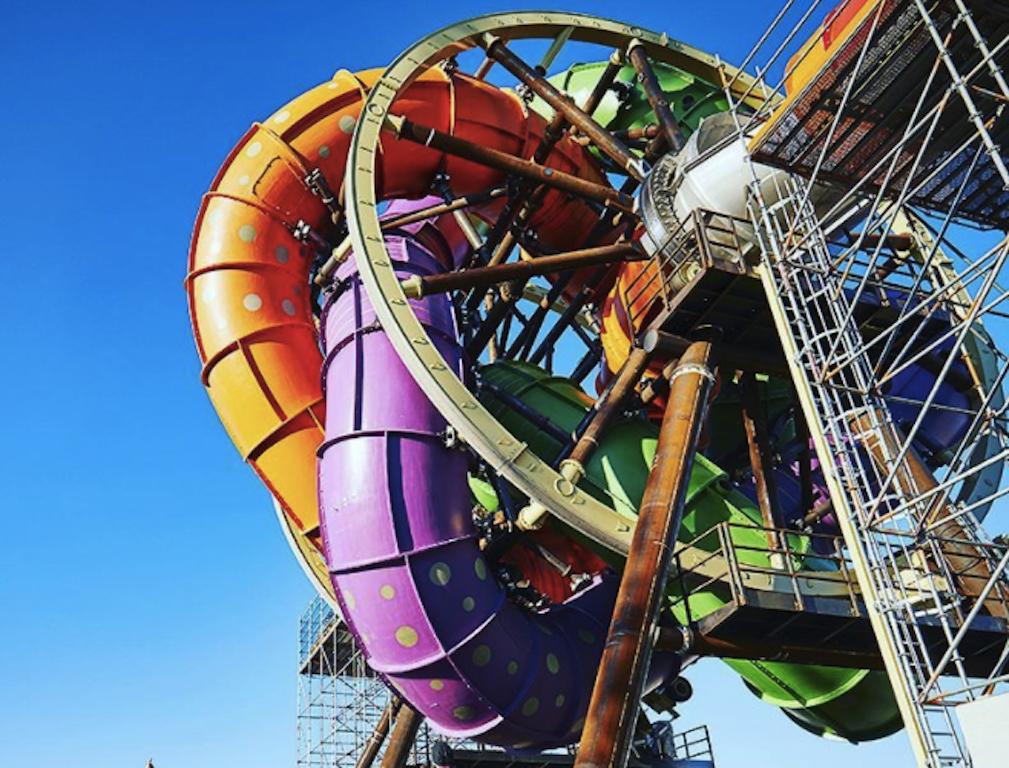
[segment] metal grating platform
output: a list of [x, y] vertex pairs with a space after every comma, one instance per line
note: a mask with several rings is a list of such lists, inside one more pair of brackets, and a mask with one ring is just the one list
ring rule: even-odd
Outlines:
[[[673, 604], [684, 606], [688, 625], [697, 635], [699, 647], [717, 651], [732, 648], [756, 658], [801, 662], [811, 659], [835, 666], [882, 669], [882, 658], [841, 537], [818, 534], [800, 534], [782, 529], [763, 529], [779, 544], [760, 548], [734, 543], [733, 532], [741, 527], [723, 522], [677, 550], [675, 575], [682, 596]], [[988, 597], [985, 611], [953, 629], [965, 629], [958, 653], [966, 672], [983, 676], [999, 658], [1009, 639], [1009, 622], [992, 614], [1004, 614], [1005, 603], [999, 596]], [[911, 589], [933, 571], [938, 554], [958, 542], [931, 536], [926, 546], [934, 551], [931, 560], [907, 565], [901, 575]], [[946, 648], [945, 628], [936, 616], [922, 615], [917, 623], [934, 663], [938, 662]], [[695, 611], [692, 606], [698, 596], [717, 595], [724, 605], [716, 610]], [[687, 562], [683, 558], [695, 546], [711, 551], [703, 560]], [[781, 564], [774, 567], [753, 564], [763, 558]], [[995, 554], [1000, 557], [1005, 547], [990, 545]], [[917, 598], [924, 604], [931, 598], [922, 591]], [[802, 545], [816, 540], [818, 552]]]
[[[816, 78], [789, 96], [755, 138], [750, 147], [755, 160], [850, 189], [861, 183], [867, 193], [885, 186], [891, 194], [907, 187], [911, 203], [942, 213], [957, 204], [957, 216], [985, 226], [1009, 227], [1009, 193], [992, 161], [976, 139], [976, 128], [962, 100], [949, 97], [951, 78], [933, 43], [930, 23], [945, 41], [957, 71], [968, 74], [968, 88], [1004, 159], [1009, 159], [1009, 122], [1002, 114], [1007, 105], [966, 25], [954, 24], [959, 9], [944, 0], [927, 3], [932, 18], [926, 21], [911, 0], [884, 0], [877, 20], [873, 12], [837, 50]], [[1009, 34], [1009, 9], [1001, 2], [966, 2], [989, 41], [1004, 41]], [[1004, 70], [1009, 62], [1009, 46], [1000, 45], [991, 52], [994, 64]], [[914, 162], [924, 146], [924, 156]]]

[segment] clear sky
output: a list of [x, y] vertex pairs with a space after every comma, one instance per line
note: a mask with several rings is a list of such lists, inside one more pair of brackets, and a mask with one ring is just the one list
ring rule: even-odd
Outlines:
[[[505, 2], [389, 3], [286, 2], [55, 3], [5, 1], [0, 12], [0, 102], [6, 115], [0, 147], [0, 218], [4, 223], [0, 299], [5, 355], [0, 387], [4, 408], [0, 463], [5, 545], [0, 564], [0, 767], [140, 768], [151, 755], [159, 768], [275, 768], [294, 765], [296, 627], [311, 592], [276, 524], [267, 495], [227, 439], [199, 383], [182, 286], [188, 241], [200, 199], [225, 155], [249, 124], [339, 69], [381, 66], [415, 39], [451, 20], [511, 6]], [[911, 762], [901, 736], [859, 749], [816, 740], [752, 698], [725, 668], [713, 661], [694, 670], [696, 699], [684, 709], [685, 723], [710, 723], [721, 768], [896, 766]], [[548, 5], [625, 18], [738, 61], [769, 19], [773, 3], [732, 0], [639, 4], [551, 1]]]

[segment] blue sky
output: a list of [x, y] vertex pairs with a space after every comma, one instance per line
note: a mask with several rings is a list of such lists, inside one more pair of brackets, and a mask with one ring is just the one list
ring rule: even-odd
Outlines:
[[[0, 299], [6, 356], [0, 391], [6, 408], [0, 462], [7, 535], [0, 573], [0, 766], [73, 766], [77, 768], [139, 768], [152, 755], [159, 768], [274, 768], [294, 764], [296, 621], [311, 593], [275, 522], [267, 494], [237, 456], [201, 389], [182, 287], [188, 241], [200, 198], [230, 147], [251, 123], [340, 68], [379, 66], [426, 32], [465, 16], [508, 8], [509, 3], [27, 3], [6, 1], [0, 25], [0, 94], [7, 117], [0, 143], [0, 215], [5, 223]], [[711, 661], [692, 673], [697, 698], [684, 711], [685, 723], [710, 723], [722, 768], [909, 764], [902, 736], [858, 749], [816, 740], [752, 698], [725, 667]], [[633, 21], [738, 61], [769, 19], [772, 3], [693, 0], [634, 9]], [[553, 6], [620, 17], [632, 12], [624, 3], [552, 2]]]

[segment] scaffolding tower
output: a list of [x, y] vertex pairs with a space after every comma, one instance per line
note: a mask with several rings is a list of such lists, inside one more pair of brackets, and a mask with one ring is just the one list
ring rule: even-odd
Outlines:
[[[297, 768], [348, 768], [354, 766], [376, 729], [390, 700], [389, 690], [370, 668], [346, 624], [321, 597], [315, 597], [303, 613], [299, 625], [297, 743]], [[422, 724], [413, 745], [407, 764], [417, 766], [431, 764], [432, 748], [442, 738]], [[384, 744], [378, 753], [379, 761], [384, 751]]]
[[[1009, 57], [1009, 10], [1004, 3], [960, 0], [881, 0], [843, 5], [787, 63], [795, 42], [806, 40], [829, 6], [788, 1], [743, 64], [756, 69], [758, 78], [740, 99], [735, 78], [724, 74], [725, 92], [735, 105], [736, 127], [749, 146], [750, 214], [763, 256], [759, 274], [824, 474], [878, 645], [920, 766], [970, 766], [972, 760], [955, 712], [958, 705], [1006, 691], [1009, 646], [1001, 636], [994, 658], [979, 671], [962, 640], [981, 623], [1009, 619], [1008, 550], [987, 536], [978, 522], [1008, 490], [1001, 471], [1009, 452], [1003, 385], [1009, 362], [988, 335], [1005, 331], [1005, 264], [1009, 251], [1009, 173], [1003, 144], [1009, 137], [1009, 89], [1002, 71]], [[889, 384], [923, 360], [935, 372], [935, 383], [907, 419], [894, 419]], [[958, 445], [941, 455], [924, 455], [926, 417], [941, 410], [959, 409], [968, 425]], [[940, 390], [961, 362], [970, 373], [958, 388], [967, 402], [949, 403]], [[859, 6], [868, 11], [837, 40], [838, 16]]]
[[[391, 699], [389, 690], [370, 668], [347, 625], [322, 598], [316, 596], [301, 615], [299, 630], [297, 708], [297, 768], [353, 768], [373, 736]], [[447, 738], [434, 732], [425, 724], [421, 724], [407, 760], [408, 767], [443, 765], [447, 755], [452, 768], [540, 768], [547, 766], [569, 766], [573, 764], [573, 750], [561, 749], [538, 755], [512, 754], [471, 741]], [[648, 737], [650, 749], [664, 758], [665, 768], [714, 768], [711, 742], [707, 726], [679, 730], [668, 719], [655, 723]], [[380, 764], [385, 747], [384, 743], [375, 755], [374, 765]], [[631, 766], [644, 768], [645, 763], [633, 759]]]

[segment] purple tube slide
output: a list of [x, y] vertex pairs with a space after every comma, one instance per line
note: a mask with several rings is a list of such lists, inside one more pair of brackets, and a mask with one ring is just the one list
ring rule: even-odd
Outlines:
[[[327, 397], [326, 440], [319, 450], [319, 487], [322, 530], [332, 580], [345, 617], [373, 668], [441, 732], [520, 749], [549, 747], [569, 743], [580, 732], [616, 593], [617, 577], [606, 572], [566, 602], [535, 615], [513, 604], [494, 578], [478, 546], [467, 482], [468, 455], [445, 445], [446, 422], [411, 377], [379, 325], [351, 258], [339, 272], [340, 288], [328, 302], [323, 315], [323, 382]], [[462, 365], [451, 303], [445, 295], [435, 295], [411, 303], [447, 362]], [[451, 258], [446, 250], [440, 261], [410, 233], [388, 235], [387, 247], [401, 277], [441, 271]]]

